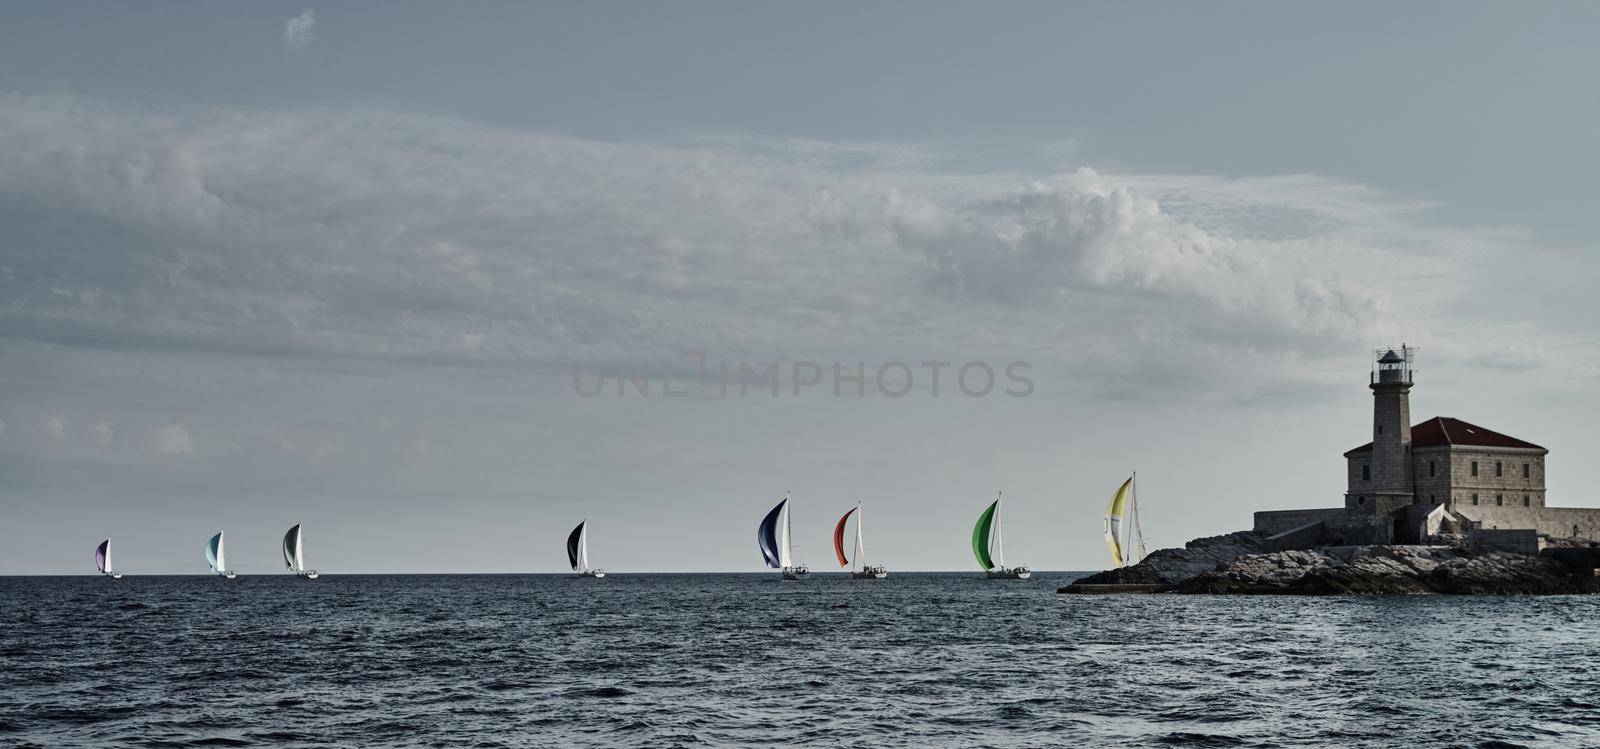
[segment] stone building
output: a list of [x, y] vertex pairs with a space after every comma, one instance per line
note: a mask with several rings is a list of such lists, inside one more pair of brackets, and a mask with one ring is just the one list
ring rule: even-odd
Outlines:
[[1255, 530], [1274, 534], [1272, 546], [1284, 548], [1322, 544], [1421, 543], [1441, 533], [1476, 533], [1485, 538], [1519, 538], [1518, 544], [1531, 544], [1541, 537], [1600, 540], [1600, 509], [1547, 507], [1545, 474], [1547, 448], [1451, 417], [1434, 417], [1412, 425], [1408, 397], [1414, 384], [1413, 349], [1402, 346], [1399, 352], [1388, 350], [1378, 357], [1368, 383], [1374, 397], [1372, 441], [1346, 452], [1347, 484], [1342, 508], [1255, 512]]

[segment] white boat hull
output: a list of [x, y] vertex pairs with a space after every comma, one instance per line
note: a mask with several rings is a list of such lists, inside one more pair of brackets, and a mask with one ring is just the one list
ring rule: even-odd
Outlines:
[[802, 566], [791, 568], [785, 568], [782, 573], [783, 580], [799, 580], [808, 578], [810, 573], [808, 567]]
[[120, 573], [112, 573], [109, 577], [114, 580], [119, 580], [124, 576]]
[[302, 579], [311, 580], [318, 579], [319, 573], [315, 570], [309, 570], [297, 573], [297, 576]]
[[583, 577], [602, 578], [606, 577], [606, 573], [604, 570], [596, 569], [594, 570], [590, 570], [579, 573], [579, 576]]
[[995, 570], [991, 570], [986, 573], [988, 579], [1014, 579], [1025, 580], [1031, 578], [1031, 571], [1026, 568], [1018, 567], [1020, 568], [1006, 568]]
[[226, 571], [219, 574], [225, 579], [232, 580], [237, 577], [237, 573], [230, 571]]
[[862, 570], [852, 572], [852, 577], [858, 579], [885, 579], [888, 575], [887, 569], [883, 567], [868, 567]]

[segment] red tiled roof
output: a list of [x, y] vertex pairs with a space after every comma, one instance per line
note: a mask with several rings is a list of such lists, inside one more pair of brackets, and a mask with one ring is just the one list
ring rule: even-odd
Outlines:
[[[1484, 447], [1534, 449], [1543, 450], [1540, 446], [1450, 417], [1435, 417], [1412, 426], [1412, 447], [1423, 447], [1452, 445]], [[1346, 452], [1346, 455], [1372, 451], [1372, 442]]]

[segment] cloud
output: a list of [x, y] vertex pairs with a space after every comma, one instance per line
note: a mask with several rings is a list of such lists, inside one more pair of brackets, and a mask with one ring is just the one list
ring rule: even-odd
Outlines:
[[195, 448], [188, 425], [182, 421], [175, 421], [155, 429], [151, 433], [151, 443], [154, 450], [161, 455], [174, 456], [191, 456], [195, 454]]
[[1307, 361], [1366, 349], [1372, 340], [1431, 326], [1486, 263], [1454, 264], [1465, 253], [1488, 253], [1485, 242], [1418, 223], [1419, 208], [1358, 185], [1307, 176], [1249, 179], [1102, 173], [1085, 168], [1044, 175], [939, 171], [895, 145], [879, 159], [816, 156], [826, 145], [775, 140], [661, 144], [600, 142], [495, 128], [460, 120], [352, 109], [284, 113], [207, 108], [168, 112], [73, 97], [0, 96], [0, 212], [9, 240], [0, 249], [0, 336], [88, 346], [122, 346], [312, 358], [409, 359], [472, 366], [644, 363], [678, 359], [684, 349], [805, 358], [927, 356], [997, 351], [1026, 357], [1059, 373], [1115, 384], [1109, 364], [1176, 388], [1204, 373], [1273, 366], [1301, 377]]
[[338, 436], [319, 435], [311, 449], [312, 458], [316, 461], [320, 462], [336, 458], [344, 452], [344, 448]]
[[60, 417], [52, 417], [46, 420], [46, 429], [49, 439], [53, 442], [64, 442], [67, 438], [67, 428], [66, 421]]
[[284, 35], [286, 43], [293, 49], [307, 49], [314, 40], [315, 15], [313, 10], [307, 8], [301, 14], [286, 21], [284, 27]]
[[[1290, 258], [1270, 258], [1274, 247], [1258, 241], [1219, 236], [1164, 212], [1158, 202], [1122, 185], [1096, 179], [1097, 184], [1059, 185], [1035, 184], [981, 205], [946, 208], [930, 205], [899, 206], [890, 220], [898, 243], [923, 252], [932, 268], [931, 283], [955, 295], [1015, 306], [1046, 305], [1052, 297], [1101, 292], [1206, 307], [1229, 325], [1241, 318], [1270, 322], [1286, 334], [1335, 338], [1372, 328], [1380, 298], [1337, 274], [1326, 273]], [[1097, 177], [1091, 170], [1080, 170], [1080, 176]]]
[[91, 433], [95, 446], [102, 448], [110, 448], [114, 446], [115, 442], [115, 433], [114, 422], [109, 419], [104, 419], [95, 423], [91, 429]]

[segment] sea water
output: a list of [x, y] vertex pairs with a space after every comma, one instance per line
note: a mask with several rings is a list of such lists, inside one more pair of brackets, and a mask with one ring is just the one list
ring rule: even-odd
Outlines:
[[784, 583], [776, 575], [436, 576], [212, 577], [0, 578], [0, 746], [87, 747], [277, 746], [604, 747], [736, 746], [905, 747], [1169, 746], [1600, 746], [1600, 599], [1579, 597], [1234, 597], [1158, 595], [1076, 596], [1053, 592], [1074, 575], [1043, 572], [1030, 581], [984, 580], [975, 573], [895, 574], [883, 581], [825, 575]]

